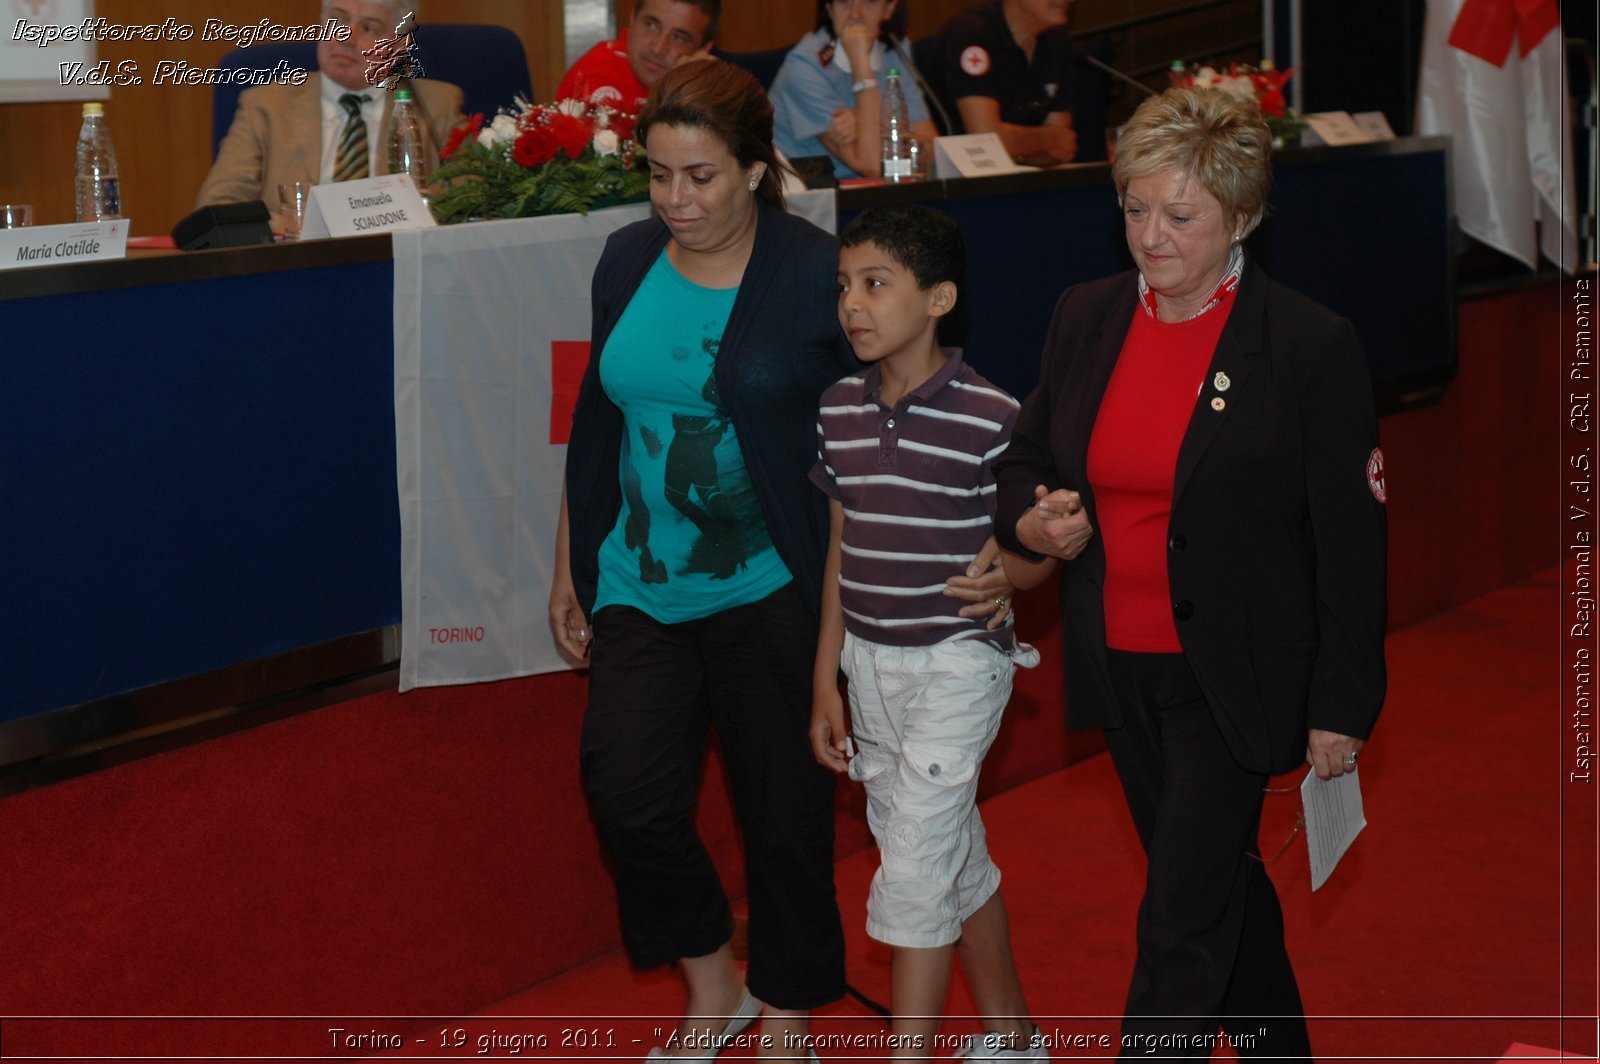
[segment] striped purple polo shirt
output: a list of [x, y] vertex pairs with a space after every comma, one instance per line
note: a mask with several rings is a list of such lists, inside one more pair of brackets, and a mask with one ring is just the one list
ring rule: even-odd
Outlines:
[[989, 633], [986, 618], [970, 619], [958, 616], [966, 601], [942, 594], [947, 577], [961, 575], [992, 532], [996, 485], [990, 467], [1009, 442], [1019, 403], [964, 364], [960, 350], [948, 350], [949, 362], [888, 410], [879, 401], [879, 367], [874, 365], [836, 383], [823, 394], [819, 416], [819, 459], [810, 476], [820, 489], [841, 503], [844, 512], [840, 588], [847, 630], [861, 639], [895, 646], [924, 646], [958, 638], [983, 638], [1008, 649], [1015, 644], [1009, 616], [1004, 627]]

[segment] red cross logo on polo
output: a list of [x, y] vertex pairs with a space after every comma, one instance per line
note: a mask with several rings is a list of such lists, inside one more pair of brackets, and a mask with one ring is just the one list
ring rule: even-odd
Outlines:
[[980, 46], [974, 45], [969, 47], [962, 52], [959, 60], [962, 70], [971, 76], [977, 77], [985, 74], [989, 71], [991, 64], [990, 56], [985, 49]]
[[1387, 499], [1385, 477], [1384, 457], [1381, 448], [1375, 448], [1371, 453], [1367, 462], [1366, 471], [1369, 489], [1378, 502], [1386, 505]]

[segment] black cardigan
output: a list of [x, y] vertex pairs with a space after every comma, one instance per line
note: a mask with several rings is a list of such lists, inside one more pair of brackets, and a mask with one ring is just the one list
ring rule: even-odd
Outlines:
[[[714, 370], [719, 395], [729, 410], [771, 540], [812, 610], [818, 614], [828, 531], [826, 499], [807, 479], [815, 460], [818, 401], [825, 388], [859, 367], [837, 319], [838, 240], [805, 220], [761, 203], [754, 246], [725, 329]], [[654, 216], [617, 231], [609, 238], [593, 278], [591, 352], [575, 409], [566, 467], [570, 560], [576, 592], [585, 613], [592, 612], [599, 574], [598, 551], [620, 513], [619, 461], [624, 421], [599, 382], [598, 365], [609, 334], [668, 240], [668, 229]]]
[[[1179, 449], [1168, 540], [1169, 585], [1180, 643], [1236, 760], [1250, 771], [1285, 772], [1303, 759], [1307, 726], [1367, 738], [1385, 695], [1386, 521], [1376, 419], [1366, 361], [1349, 322], [1267, 277], [1257, 264], [1248, 264]], [[1096, 505], [1086, 474], [1087, 450], [1097, 413], [1138, 303], [1133, 271], [1069, 289], [1059, 301], [1043, 355], [1039, 385], [1021, 409], [1012, 443], [994, 466], [998, 487], [997, 539], [1020, 551], [1014, 530], [1038, 483], [1080, 491], [1092, 524]], [[1075, 560], [1062, 563], [1060, 584], [1064, 681], [1070, 727], [1114, 727], [1122, 723], [1107, 673], [1103, 601], [1105, 550], [1096, 536]]]

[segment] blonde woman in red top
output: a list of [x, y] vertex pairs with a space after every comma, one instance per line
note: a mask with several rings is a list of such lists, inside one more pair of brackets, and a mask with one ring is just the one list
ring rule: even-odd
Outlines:
[[1102, 727], [1149, 864], [1137, 925], [1138, 950], [1123, 1028], [1125, 1056], [1143, 1058], [1156, 1047], [1203, 1058], [1227, 1035], [1245, 1056], [1308, 1059], [1310, 1046], [1276, 895], [1258, 852], [1257, 834], [1267, 778], [1305, 761], [1323, 778], [1352, 771], [1385, 697], [1385, 486], [1366, 360], [1349, 322], [1268, 278], [1241, 246], [1264, 213], [1271, 176], [1270, 134], [1254, 105], [1212, 90], [1175, 89], [1143, 103], [1120, 139], [1113, 172], [1135, 270], [1068, 290], [1058, 303], [1035, 390], [1022, 407], [1011, 446], [995, 465], [1000, 494], [995, 529], [1003, 545], [1029, 559], [1059, 559], [1064, 671], [1069, 727]]

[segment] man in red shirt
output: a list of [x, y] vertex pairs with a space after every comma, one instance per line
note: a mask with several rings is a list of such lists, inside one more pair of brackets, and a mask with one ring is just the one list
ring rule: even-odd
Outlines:
[[638, 113], [656, 80], [682, 62], [708, 57], [720, 22], [721, 0], [637, 0], [629, 26], [617, 39], [596, 44], [569, 69], [557, 89], [557, 99], [577, 99], [610, 105], [628, 113]]

